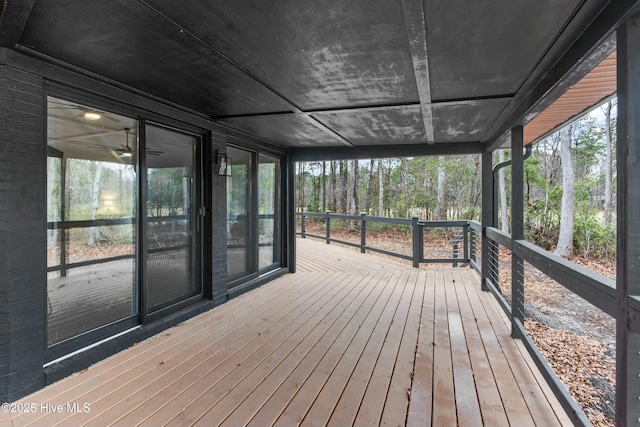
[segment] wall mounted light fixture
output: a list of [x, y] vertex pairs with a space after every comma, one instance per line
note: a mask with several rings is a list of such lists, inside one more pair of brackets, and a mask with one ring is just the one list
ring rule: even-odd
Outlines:
[[218, 153], [217, 155], [218, 173], [219, 176], [231, 176], [231, 158], [229, 157], [224, 153]]

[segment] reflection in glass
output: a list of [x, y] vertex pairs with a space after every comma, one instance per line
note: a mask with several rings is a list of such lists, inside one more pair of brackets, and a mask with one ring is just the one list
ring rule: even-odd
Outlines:
[[137, 138], [137, 121], [111, 113], [101, 112], [99, 119], [91, 120], [85, 119], [84, 114], [93, 110], [88, 107], [50, 97], [48, 101], [47, 140], [48, 147], [47, 168], [47, 263], [48, 269], [47, 292], [47, 343], [51, 345], [138, 313], [135, 273], [136, 162]]
[[195, 151], [197, 138], [154, 126], [146, 126], [147, 200], [147, 306], [151, 312], [183, 299], [200, 293], [196, 245], [194, 197], [196, 193], [195, 188]]
[[259, 155], [258, 186], [259, 220], [258, 224], [259, 240], [259, 268], [262, 269], [270, 266], [278, 262], [277, 240], [278, 232], [277, 228], [278, 220], [278, 191], [277, 193], [279, 178], [279, 160], [263, 155]]
[[250, 236], [250, 225], [249, 221], [250, 203], [250, 167], [251, 153], [231, 147], [227, 147], [227, 154], [230, 158], [231, 175], [227, 179], [227, 205], [228, 235], [227, 247], [228, 259], [228, 276], [235, 276], [249, 271], [249, 252], [248, 247]]

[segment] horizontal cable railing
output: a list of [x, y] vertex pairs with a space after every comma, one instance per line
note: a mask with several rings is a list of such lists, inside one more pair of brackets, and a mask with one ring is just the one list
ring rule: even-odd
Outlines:
[[470, 265], [479, 275], [481, 271], [480, 262], [478, 258], [478, 254], [480, 251], [482, 231], [482, 227], [480, 222], [474, 221], [469, 221], [469, 234], [470, 252], [469, 256], [470, 260]]
[[[509, 266], [501, 271], [499, 255], [500, 247], [513, 252], [513, 257], [523, 265], [526, 263], [565, 289], [602, 311], [604, 315], [611, 315], [611, 320], [615, 319], [618, 303], [616, 297], [616, 285], [615, 280], [581, 266], [549, 252], [525, 240], [512, 240], [510, 235], [492, 227], [486, 227], [485, 238], [488, 239], [490, 260], [489, 265], [490, 271], [485, 274], [485, 282], [511, 320], [513, 335], [521, 339], [531, 356], [572, 420], [576, 425], [591, 426], [591, 423], [581, 408], [569, 393], [536, 345], [525, 326], [525, 292], [518, 290], [521, 286], [515, 286], [515, 282], [524, 285], [525, 280], [524, 276], [505, 279], [500, 277], [501, 273], [508, 275], [519, 274]], [[636, 316], [640, 316], [640, 305], [636, 305]], [[513, 312], [514, 306], [518, 312]], [[635, 325], [636, 331], [640, 325]], [[569, 304], [568, 300], [563, 304]]]

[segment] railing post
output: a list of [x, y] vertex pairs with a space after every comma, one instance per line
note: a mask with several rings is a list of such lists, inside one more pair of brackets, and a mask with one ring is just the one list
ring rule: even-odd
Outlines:
[[300, 216], [301, 216], [301, 238], [306, 238], [306, 218], [304, 214], [304, 212], [302, 212]]
[[362, 216], [361, 223], [361, 248], [361, 253], [365, 253], [367, 251], [365, 250], [366, 244], [366, 220], [365, 218], [367, 214], [366, 212], [361, 212], [361, 218]]
[[325, 213], [326, 217], [325, 222], [326, 220], [326, 244], [330, 244], [330, 238], [331, 240], [330, 233], [330, 229], [331, 219], [330, 217], [331, 211], [327, 210]]
[[[458, 259], [458, 241], [454, 238], [452, 254], [452, 258], [455, 260], [457, 257]], [[452, 262], [452, 267], [457, 267], [457, 262], [455, 261]]]
[[470, 259], [469, 254], [469, 240], [468, 238], [469, 228], [468, 224], [464, 224], [466, 225], [463, 225], [463, 248], [464, 258], [468, 263]]
[[413, 267], [419, 268], [420, 264], [421, 256], [421, 250], [423, 242], [421, 238], [419, 220], [419, 216], [412, 216], [412, 232], [413, 254]]

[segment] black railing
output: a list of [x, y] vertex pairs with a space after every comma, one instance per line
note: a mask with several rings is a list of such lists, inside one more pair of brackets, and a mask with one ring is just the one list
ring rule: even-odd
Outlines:
[[[524, 323], [524, 308], [525, 300], [523, 268], [510, 268], [512, 276], [510, 289], [500, 289], [499, 280], [500, 271], [499, 248], [502, 247], [512, 251], [512, 258], [522, 265], [526, 262], [573, 293], [614, 318], [617, 308], [615, 280], [595, 272], [555, 255], [524, 240], [512, 240], [510, 235], [494, 228], [489, 227], [485, 230], [489, 245], [490, 269], [484, 277], [485, 284], [495, 296], [512, 322], [512, 334], [521, 339], [533, 359], [575, 425], [591, 426], [592, 425], [580, 407], [570, 395], [527, 332]], [[507, 301], [504, 294], [510, 294], [511, 302]], [[636, 316], [640, 314], [636, 307]], [[635, 330], [640, 329], [636, 324]]]
[[[475, 265], [476, 232], [470, 234], [470, 230], [475, 230], [480, 224], [464, 220], [456, 221], [420, 221], [418, 216], [411, 219], [392, 218], [371, 216], [364, 213], [357, 215], [333, 214], [328, 211], [324, 213], [299, 212], [295, 213], [300, 219], [300, 230], [297, 234], [303, 238], [312, 237], [325, 240], [327, 244], [333, 242], [360, 248], [361, 252], [371, 251], [411, 261], [414, 267], [419, 267], [421, 263], [449, 263], [454, 266], [467, 264], [471, 262], [470, 248], [473, 249], [473, 257]], [[367, 244], [367, 227], [368, 223], [377, 223], [404, 226], [411, 230], [411, 254], [407, 255], [373, 246]], [[452, 239], [451, 257], [443, 258], [430, 257], [425, 259], [425, 229], [460, 229], [459, 233]], [[339, 239], [332, 236], [332, 222], [336, 220], [340, 220], [360, 223], [359, 232], [361, 242], [357, 243]], [[324, 223], [324, 235], [310, 233], [307, 229], [307, 218], [321, 218]], [[459, 248], [460, 242], [464, 243], [461, 254]]]
[[481, 272], [480, 263], [478, 259], [478, 254], [481, 243], [482, 229], [481, 223], [474, 221], [469, 221], [469, 237], [470, 251], [469, 255], [470, 261], [470, 265], [479, 275]]
[[[125, 218], [102, 219], [47, 222], [47, 230], [61, 230], [60, 243], [60, 260], [59, 264], [46, 267], [48, 272], [52, 272], [59, 271], [62, 276], [66, 276], [67, 270], [74, 268], [96, 264], [133, 258], [136, 255], [133, 253], [81, 261], [70, 263], [67, 261], [68, 243], [68, 231], [74, 229], [97, 227], [129, 225], [137, 223], [135, 218], [126, 217]], [[182, 215], [173, 215], [175, 216], [147, 217], [147, 222], [152, 223], [168, 221], [173, 221], [186, 220], [188, 216]], [[167, 248], [151, 248], [147, 251], [150, 253], [163, 252], [189, 246], [187, 245], [175, 245]]]

